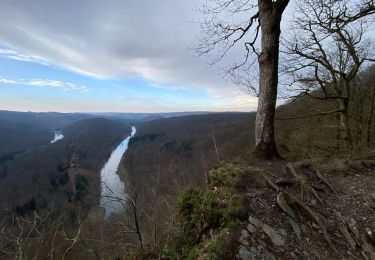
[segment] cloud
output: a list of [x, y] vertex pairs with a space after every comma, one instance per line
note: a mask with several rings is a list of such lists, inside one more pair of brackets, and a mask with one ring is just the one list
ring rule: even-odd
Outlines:
[[47, 62], [42, 59], [35, 56], [33, 56], [25, 54], [20, 53], [14, 50], [4, 48], [0, 48], [0, 57], [5, 58], [16, 60], [20, 61], [33, 62], [39, 63], [45, 65], [49, 65]]
[[0, 77], [0, 83], [7, 84], [17, 84], [17, 81], [3, 78]]
[[[183, 89], [192, 88], [198, 90], [202, 89], [214, 96], [220, 96], [235, 99], [245, 94], [229, 82], [222, 79], [215, 68], [207, 68], [207, 60], [193, 57], [188, 49], [194, 42], [199, 30], [198, 25], [190, 21], [195, 20], [199, 14], [192, 10], [196, 7], [200, 6], [203, 0], [150, 0], [146, 1], [132, 0], [125, 1], [121, 0], [104, 1], [98, 0], [73, 0], [59, 1], [41, 0], [35, 1], [22, 0], [5, 2], [0, 10], [0, 43], [17, 52], [0, 54], [9, 58], [39, 61], [59, 66], [83, 74], [102, 79], [121, 79], [137, 76], [149, 81], [152, 86], [174, 89]], [[236, 59], [234, 55], [229, 59]], [[251, 104], [251, 109], [256, 108]]]
[[59, 89], [66, 91], [79, 91], [83, 93], [85, 93], [89, 91], [89, 89], [85, 86], [81, 85], [77, 85], [73, 83], [69, 82], [65, 82], [57, 80], [41, 79], [33, 79], [29, 80], [21, 79], [19, 80], [7, 79], [0, 76], [0, 83], [5, 84], [10, 84], [23, 85], [37, 87], [47, 87]]

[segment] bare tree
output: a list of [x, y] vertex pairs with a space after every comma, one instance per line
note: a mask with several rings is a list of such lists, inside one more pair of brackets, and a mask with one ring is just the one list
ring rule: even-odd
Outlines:
[[8, 212], [2, 219], [0, 226], [0, 259], [55, 259], [58, 257], [64, 259], [69, 255], [74, 248], [78, 246], [84, 226], [80, 219], [80, 216], [77, 217], [78, 222], [74, 228], [66, 228], [64, 221], [66, 216], [63, 211], [57, 211], [53, 206], [39, 212], [35, 211], [28, 215], [19, 215], [14, 212]]
[[336, 114], [340, 131], [340, 138], [344, 147], [350, 151], [353, 147], [349, 122], [349, 106], [351, 99], [352, 89], [359, 84], [353, 84], [358, 74], [367, 63], [375, 61], [372, 56], [371, 41], [365, 38], [366, 32], [371, 24], [370, 16], [375, 13], [374, 0], [365, 0], [361, 2], [346, 0], [339, 1], [333, 0], [304, 0], [299, 3], [296, 11], [296, 15], [291, 36], [285, 41], [287, 64], [285, 69], [292, 77], [292, 84], [298, 91], [302, 91], [302, 95], [307, 95], [311, 97], [336, 103], [336, 108], [331, 111], [322, 112], [321, 115]]
[[[219, 51], [212, 62], [213, 64], [219, 62], [236, 46], [243, 44], [244, 48], [244, 57], [242, 61], [236, 62], [227, 69], [228, 74], [236, 76], [241, 71], [249, 72], [253, 64], [257, 61], [259, 66], [259, 91], [253, 86], [248, 86], [258, 94], [258, 106], [256, 118], [255, 137], [255, 153], [257, 157], [264, 158], [272, 158], [278, 156], [275, 138], [274, 122], [278, 84], [279, 46], [279, 40], [281, 31], [280, 26], [282, 15], [290, 0], [260, 0], [256, 1], [246, 0], [211, 0], [199, 10], [204, 14], [204, 19], [201, 23], [201, 37], [198, 45], [196, 49], [199, 55], [203, 55]], [[257, 46], [257, 41], [260, 34], [261, 38], [261, 45], [259, 49]], [[241, 83], [250, 82], [246, 77]]]
[[119, 221], [118, 223], [123, 229], [123, 233], [130, 234], [136, 234], [139, 244], [140, 250], [143, 250], [144, 243], [140, 227], [140, 223], [139, 216], [140, 212], [138, 208], [137, 201], [138, 194], [137, 190], [134, 191], [133, 196], [125, 193], [120, 195], [118, 194], [105, 184], [107, 187], [108, 192], [105, 197], [122, 205], [124, 211], [127, 215], [124, 221]]
[[364, 82], [368, 87], [368, 96], [367, 94], [369, 106], [368, 104], [368, 106], [366, 128], [367, 126], [366, 137], [366, 147], [369, 148], [372, 146], [372, 133], [373, 129], [374, 113], [375, 93], [375, 65], [373, 65], [367, 69], [362, 77], [364, 78]]

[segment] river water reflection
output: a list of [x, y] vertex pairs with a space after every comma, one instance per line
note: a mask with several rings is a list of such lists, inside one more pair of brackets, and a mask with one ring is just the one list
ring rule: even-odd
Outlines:
[[136, 132], [136, 128], [132, 126], [131, 134], [119, 144], [111, 154], [108, 160], [102, 169], [100, 174], [101, 178], [101, 193], [100, 206], [105, 209], [105, 217], [107, 217], [114, 213], [124, 210], [123, 203], [125, 199], [125, 189], [124, 184], [117, 173], [118, 167], [122, 157], [128, 148], [129, 140], [134, 136]]

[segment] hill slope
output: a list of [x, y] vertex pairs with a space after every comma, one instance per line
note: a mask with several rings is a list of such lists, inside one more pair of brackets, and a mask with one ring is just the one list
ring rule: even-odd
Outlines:
[[[63, 205], [70, 202], [79, 201], [83, 201], [83, 196], [90, 195], [91, 200], [90, 204], [95, 203], [98, 197], [100, 180], [99, 175], [100, 169], [108, 157], [115, 146], [126, 136], [130, 133], [130, 126], [124, 122], [114, 120], [98, 118], [79, 121], [63, 129], [64, 138], [58, 142], [29, 151], [17, 156], [3, 165], [0, 170], [1, 175], [0, 188], [4, 193], [0, 200], [0, 210], [2, 211], [6, 208], [11, 208], [20, 207], [19, 211], [27, 211], [29, 207], [33, 208], [38, 207], [43, 207], [50, 202]], [[30, 206], [31, 201], [34, 205]]]
[[[140, 125], [135, 136], [131, 141], [126, 155], [122, 160], [119, 170], [119, 174], [125, 181], [126, 189], [131, 197], [137, 195], [137, 202], [140, 209], [150, 215], [154, 214], [156, 210], [160, 212], [160, 222], [165, 221], [173, 214], [177, 196], [184, 188], [191, 186], [202, 187], [206, 186], [205, 176], [210, 168], [217, 164], [219, 160], [239, 156], [247, 151], [252, 145], [253, 138], [251, 131], [256, 115], [252, 113], [223, 113], [219, 114], [199, 115], [163, 119], [151, 121]], [[141, 225], [147, 230], [147, 222]], [[251, 129], [245, 132], [244, 129]]]
[[47, 113], [20, 112], [6, 111], [0, 111], [0, 165], [4, 162], [25, 151], [39, 146], [48, 144], [53, 139], [53, 130], [61, 129], [79, 120], [91, 117], [90, 115], [80, 114]]

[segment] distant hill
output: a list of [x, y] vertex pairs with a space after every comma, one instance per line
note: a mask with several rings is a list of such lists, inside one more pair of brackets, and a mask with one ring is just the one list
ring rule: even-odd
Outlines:
[[50, 203], [65, 206], [76, 202], [83, 203], [89, 208], [97, 202], [99, 193], [100, 181], [100, 169], [116, 145], [126, 136], [130, 133], [130, 127], [126, 122], [102, 118], [94, 118], [79, 121], [63, 129], [64, 138], [55, 143], [37, 148], [24, 153], [5, 163], [0, 169], [0, 189], [3, 193], [0, 199], [0, 212], [6, 208], [15, 209], [22, 213], [35, 208], [41, 208]]
[[62, 128], [72, 123], [83, 119], [92, 118], [94, 115], [79, 113], [68, 113], [46, 112], [22, 112], [8, 111], [0, 110], [0, 119], [5, 120], [10, 122], [26, 124], [26, 125], [39, 126], [39, 127], [51, 130], [57, 130]]
[[189, 112], [172, 112], [150, 113], [125, 113], [117, 112], [97, 113], [93, 113], [93, 115], [103, 116], [108, 117], [112, 117], [119, 118], [131, 121], [148, 121], [156, 119], [164, 118], [177, 117], [193, 115], [213, 114], [212, 113], [214, 112], [202, 111], [193, 111]]
[[53, 138], [53, 133], [47, 129], [42, 127], [35, 124], [30, 124], [8, 121], [0, 118], [0, 165], [4, 162], [10, 159], [15, 155], [24, 151], [40, 145], [46, 144]]
[[0, 111], [0, 165], [4, 162], [15, 157], [13, 156], [27, 150], [35, 148], [39, 146], [48, 144], [53, 139], [53, 130], [61, 129], [73, 123], [83, 119], [92, 117], [91, 115], [81, 114], [71, 114], [48, 112], [50, 113], [19, 112], [7, 111]]

